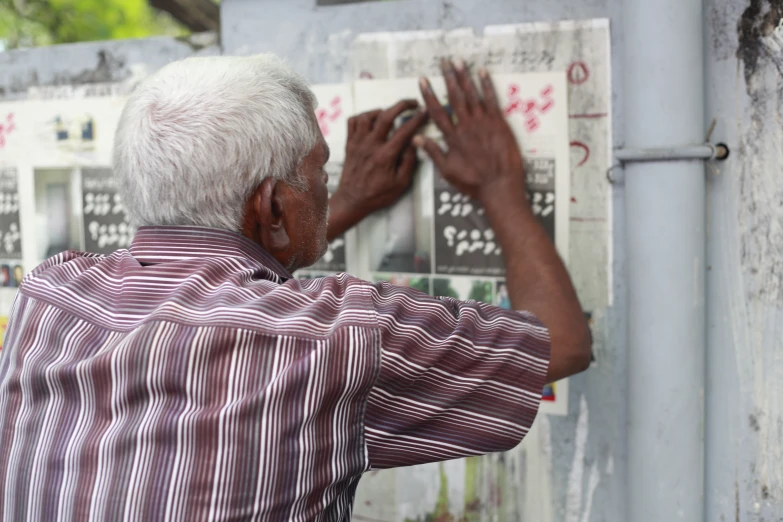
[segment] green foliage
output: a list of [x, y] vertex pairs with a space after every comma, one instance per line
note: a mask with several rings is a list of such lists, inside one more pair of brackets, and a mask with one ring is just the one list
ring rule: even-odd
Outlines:
[[492, 304], [492, 283], [483, 281], [474, 281], [472, 285], [468, 299], [489, 304]]
[[424, 293], [429, 293], [429, 283], [428, 279], [424, 278], [414, 278], [416, 279], [411, 279], [410, 284], [410, 288], [415, 289]]
[[428, 278], [409, 278], [402, 276], [403, 281], [399, 281], [397, 276], [393, 274], [379, 275], [381, 274], [375, 276], [375, 281], [378, 282], [384, 281], [399, 285], [404, 286], [429, 294], [429, 282]]
[[101, 40], [139, 38], [159, 35], [178, 36], [187, 34], [187, 29], [166, 13], [160, 12], [149, 6], [146, 0], [0, 0], [0, 38], [7, 48], [25, 47], [66, 43]]
[[459, 299], [458, 292], [452, 287], [450, 279], [433, 279], [433, 295], [440, 297], [449, 297]]

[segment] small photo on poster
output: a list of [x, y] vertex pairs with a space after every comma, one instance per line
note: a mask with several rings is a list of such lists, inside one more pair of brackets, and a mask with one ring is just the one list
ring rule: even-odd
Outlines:
[[449, 297], [463, 301], [471, 300], [488, 304], [492, 304], [493, 300], [493, 282], [488, 280], [482, 280], [460, 277], [452, 278], [434, 278], [432, 282], [433, 288], [433, 295], [437, 297]]
[[551, 402], [556, 402], [557, 398], [557, 383], [552, 383], [545, 386], [542, 393], [542, 401]]
[[13, 281], [12, 270], [10, 266], [4, 264], [0, 266], [0, 287], [13, 287]]
[[81, 199], [78, 188], [78, 181], [71, 168], [64, 169], [43, 169], [34, 171], [35, 203], [35, 224], [37, 244], [36, 249], [38, 259], [42, 261], [70, 249], [81, 250], [80, 211]]
[[22, 265], [14, 265], [12, 275], [13, 287], [18, 288], [21, 284], [24, 277], [24, 273]]
[[6, 316], [0, 316], [0, 350], [2, 350], [4, 343], [5, 336], [8, 324], [9, 318]]
[[504, 309], [511, 309], [510, 298], [507, 285], [505, 281], [497, 281], [496, 286], [495, 295], [493, 303], [494, 305]]
[[374, 278], [374, 282], [387, 282], [396, 286], [412, 288], [421, 292], [431, 295], [430, 281], [429, 277], [423, 277], [413, 274], [405, 274], [396, 273], [392, 274], [375, 274]]

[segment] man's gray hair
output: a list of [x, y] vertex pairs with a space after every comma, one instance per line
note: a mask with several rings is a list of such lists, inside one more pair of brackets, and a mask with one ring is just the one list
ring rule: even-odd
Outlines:
[[268, 176], [304, 189], [300, 171], [301, 160], [318, 144], [319, 132], [314, 118], [315, 98], [304, 80], [273, 55], [257, 55], [246, 57], [206, 57], [190, 58], [167, 65], [142, 83], [131, 95], [120, 118], [114, 145], [114, 168], [131, 222], [135, 225], [193, 225], [241, 231], [245, 203], [254, 191]]

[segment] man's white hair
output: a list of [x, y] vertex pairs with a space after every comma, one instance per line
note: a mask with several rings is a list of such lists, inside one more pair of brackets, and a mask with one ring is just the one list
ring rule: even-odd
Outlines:
[[167, 65], [138, 86], [124, 108], [116, 133], [114, 147], [114, 168], [131, 222], [135, 225], [193, 225], [241, 231], [245, 203], [254, 190], [268, 177], [286, 182], [301, 189], [305, 187], [300, 171], [301, 161], [317, 144], [319, 133], [314, 117], [316, 99], [304, 80], [272, 54], [245, 57], [204, 57], [190, 58]]

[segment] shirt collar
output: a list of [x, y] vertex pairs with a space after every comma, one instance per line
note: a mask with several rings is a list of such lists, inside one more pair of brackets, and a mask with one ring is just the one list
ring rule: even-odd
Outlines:
[[256, 243], [237, 233], [220, 229], [190, 226], [148, 226], [139, 228], [129, 249], [132, 256], [142, 264], [157, 264], [174, 261], [215, 257], [238, 257], [251, 259], [259, 263], [284, 280], [293, 278], [291, 274], [270, 254]]

